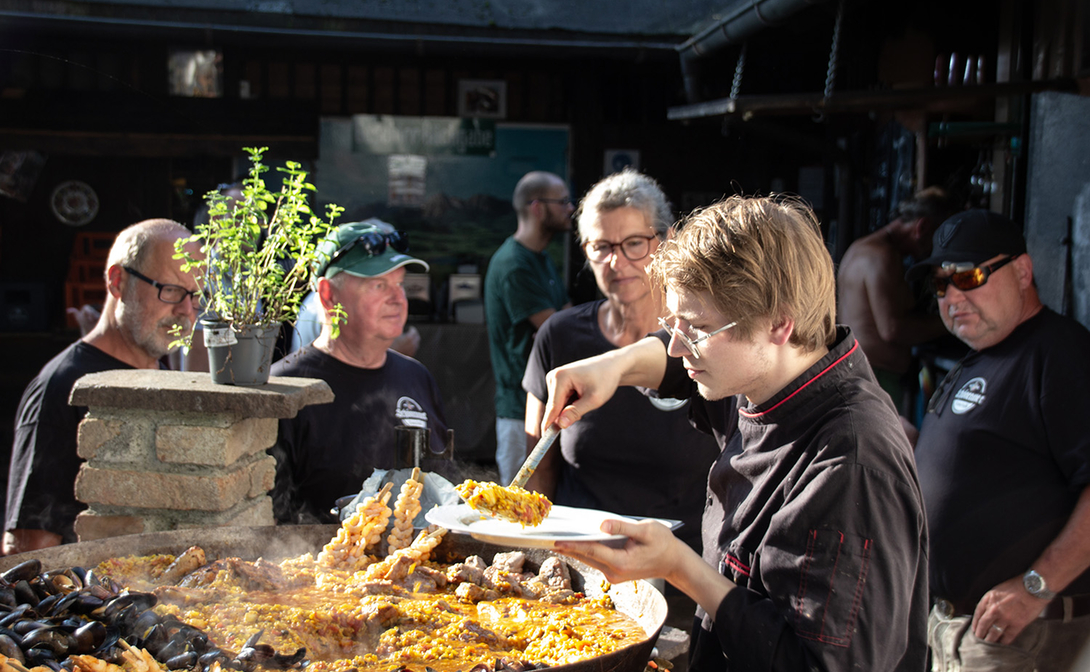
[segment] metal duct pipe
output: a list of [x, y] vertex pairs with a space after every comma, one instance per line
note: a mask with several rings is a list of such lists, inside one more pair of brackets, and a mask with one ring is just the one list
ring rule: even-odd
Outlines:
[[766, 27], [777, 25], [801, 10], [825, 0], [739, 0], [714, 24], [694, 35], [676, 48], [679, 54], [687, 99], [689, 103], [699, 102], [699, 68], [698, 59], [731, 44], [737, 44]]

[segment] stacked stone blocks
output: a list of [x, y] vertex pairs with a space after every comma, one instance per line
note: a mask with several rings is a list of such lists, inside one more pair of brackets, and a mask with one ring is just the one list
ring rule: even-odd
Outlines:
[[70, 404], [89, 407], [79, 430], [78, 453], [85, 461], [76, 480], [76, 498], [90, 506], [75, 521], [80, 541], [127, 534], [217, 525], [273, 525], [270, 491], [274, 483], [275, 460], [264, 451], [275, 443], [278, 419], [292, 417], [307, 404], [332, 402], [333, 394], [322, 380], [275, 377], [262, 387], [239, 387], [213, 384], [207, 373], [126, 370], [92, 374], [81, 379], [74, 387]]

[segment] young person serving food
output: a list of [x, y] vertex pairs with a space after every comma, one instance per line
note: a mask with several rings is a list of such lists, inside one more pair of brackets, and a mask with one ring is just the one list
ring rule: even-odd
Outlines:
[[590, 542], [557, 542], [557, 549], [602, 570], [611, 582], [661, 576], [698, 602], [688, 665], [696, 672], [727, 670], [923, 670], [925, 663], [928, 602], [926, 525], [912, 451], [888, 396], [880, 388], [851, 331], [835, 326], [834, 268], [812, 211], [792, 199], [734, 197], [692, 214], [676, 236], [661, 245], [651, 267], [653, 286], [663, 287], [670, 316], [663, 331], [628, 346], [551, 371], [543, 427], [556, 420], [563, 429], [608, 400], [620, 386], [635, 385], [667, 398], [691, 398], [691, 423], [714, 436], [722, 452], [709, 473], [707, 503], [702, 521], [703, 559], [659, 523], [606, 520], [602, 531], [630, 537], [623, 549]]

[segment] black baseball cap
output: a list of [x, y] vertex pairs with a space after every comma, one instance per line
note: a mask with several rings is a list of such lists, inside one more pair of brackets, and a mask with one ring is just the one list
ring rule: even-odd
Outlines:
[[906, 279], [912, 281], [923, 277], [933, 268], [947, 262], [956, 263], [968, 262], [977, 265], [998, 255], [1014, 255], [1026, 253], [1026, 246], [1021, 227], [1005, 216], [988, 210], [976, 209], [958, 213], [943, 222], [933, 235], [933, 248], [931, 256], [911, 266], [906, 274]]

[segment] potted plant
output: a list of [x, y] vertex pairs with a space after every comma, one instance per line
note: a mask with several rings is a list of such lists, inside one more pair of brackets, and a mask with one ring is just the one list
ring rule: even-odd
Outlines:
[[[177, 241], [175, 258], [184, 260], [182, 270], [193, 271], [203, 300], [202, 324], [213, 382], [244, 385], [260, 385], [267, 382], [277, 334], [282, 323], [293, 323], [301, 302], [310, 287], [313, 270], [327, 255], [318, 251], [317, 242], [333, 228], [332, 222], [344, 209], [331, 203], [325, 220], [313, 213], [307, 202], [307, 192], [316, 191], [299, 163], [290, 161], [277, 170], [285, 173], [280, 191], [269, 190], [262, 175], [270, 169], [261, 162], [267, 148], [246, 148], [251, 164], [247, 178], [242, 181], [241, 197], [231, 199], [216, 191], [204, 196], [209, 208], [207, 221], [197, 225], [194, 235]], [[198, 242], [201, 255], [189, 254], [185, 245]], [[179, 341], [188, 348], [191, 336]]]

